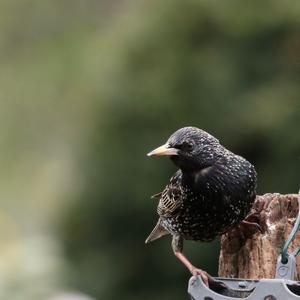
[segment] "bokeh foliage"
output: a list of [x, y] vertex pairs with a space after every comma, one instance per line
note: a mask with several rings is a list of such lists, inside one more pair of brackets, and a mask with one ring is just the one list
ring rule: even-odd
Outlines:
[[[188, 125], [198, 126], [217, 136], [225, 146], [254, 162], [259, 174], [258, 192], [296, 192], [299, 186], [300, 148], [299, 121], [300, 117], [300, 4], [296, 1], [253, 1], [249, 2], [204, 0], [172, 1], [43, 1], [37, 2], [28, 0], [23, 3], [1, 1], [1, 60], [2, 68], [0, 82], [1, 108], [2, 160], [8, 171], [3, 173], [2, 194], [8, 199], [10, 219], [22, 220], [19, 231], [29, 236], [39, 234], [56, 242], [57, 274], [64, 278], [44, 290], [72, 287], [100, 299], [183, 299], [189, 274], [173, 257], [168, 236], [145, 247], [144, 240], [156, 222], [156, 202], [148, 198], [152, 194], [161, 191], [175, 169], [167, 159], [147, 159], [146, 153], [163, 142], [177, 128]], [[218, 241], [211, 244], [187, 243], [186, 251], [195, 263], [216, 275], [217, 269]]]
[[[122, 19], [109, 30], [104, 49], [112, 55], [103, 55], [105, 67], [98, 75], [104, 88], [96, 96], [105, 102], [99, 102], [100, 116], [96, 122], [83, 161], [86, 183], [79, 197], [81, 199], [68, 219], [66, 238], [69, 256], [89, 275], [86, 279], [80, 278], [81, 287], [94, 289], [97, 294], [116, 299], [120, 292], [129, 299], [161, 299], [165, 298], [182, 299], [187, 277], [175, 263], [167, 239], [147, 248], [141, 243], [155, 222], [153, 215], [155, 204], [147, 199], [150, 193], [160, 191], [174, 169], [167, 161], [150, 161], [144, 156], [147, 151], [163, 142], [172, 131], [182, 126], [192, 124], [206, 129], [220, 138], [228, 147], [245, 156], [256, 164], [260, 177], [259, 192], [272, 191], [289, 192], [297, 190], [299, 183], [297, 176], [300, 158], [299, 145], [300, 141], [299, 126], [299, 16], [282, 4], [261, 7], [257, 1], [237, 7], [237, 2], [223, 4], [209, 1], [167, 2], [154, 1], [150, 4], [138, 4]], [[201, 265], [216, 273], [218, 245], [214, 244], [204, 251], [203, 245], [194, 245], [193, 258]], [[105, 287], [95, 284], [105, 276]], [[79, 226], [80, 238], [74, 228], [75, 223]], [[107, 265], [103, 267], [103, 256]], [[95, 268], [90, 269], [91, 262]]]

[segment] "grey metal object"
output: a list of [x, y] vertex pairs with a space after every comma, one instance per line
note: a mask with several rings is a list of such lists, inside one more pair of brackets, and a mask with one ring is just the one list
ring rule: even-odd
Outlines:
[[289, 255], [287, 253], [287, 262], [283, 264], [281, 255], [278, 256], [276, 271], [276, 279], [263, 279], [259, 280], [241, 279], [218, 278], [214, 278], [214, 284], [209, 286], [213, 288], [208, 288], [203, 282], [200, 276], [190, 278], [188, 291], [192, 298], [196, 300], [237, 300], [241, 299], [248, 300], [282, 300], [280, 299], [289, 300], [300, 299], [300, 282], [293, 281], [295, 277], [296, 263], [296, 252]]
[[287, 257], [287, 261], [285, 264], [282, 262], [282, 258], [280, 254], [277, 261], [277, 262], [275, 279], [276, 278], [281, 279], [287, 279], [294, 280], [295, 276], [296, 266], [296, 257], [293, 255], [288, 255]]
[[[228, 291], [227, 296], [220, 294], [208, 288], [203, 282], [200, 276], [192, 277], [189, 282], [188, 291], [193, 300], [237, 300], [241, 299], [246, 300], [300, 300], [300, 294], [296, 294], [291, 291], [300, 292], [300, 283], [284, 279], [265, 279], [257, 280], [237, 279], [215, 278], [216, 282], [224, 283], [228, 287]], [[235, 294], [232, 296], [228, 296], [231, 293]]]
[[[188, 291], [193, 300], [237, 300], [241, 299], [248, 300], [300, 300], [300, 282], [294, 281], [296, 269], [296, 257], [300, 252], [300, 245], [292, 253], [288, 254], [288, 249], [300, 226], [300, 211], [298, 211], [298, 215], [293, 228], [286, 242], [285, 242], [280, 255], [277, 260], [276, 272], [275, 279], [262, 279], [258, 280], [244, 279], [214, 278], [214, 282], [210, 283], [210, 288], [204, 284], [200, 276], [192, 277], [189, 282]], [[300, 191], [299, 189], [298, 202], [300, 208]]]
[[219, 278], [214, 278], [215, 282], [213, 285], [212, 289], [208, 288], [203, 282], [200, 276], [190, 278], [188, 291], [192, 298], [196, 300], [237, 300], [241, 299], [248, 300], [280, 300], [282, 299], [287, 300], [300, 299], [300, 282], [293, 281], [295, 277], [296, 263], [296, 253], [292, 253], [291, 255], [287, 255], [287, 262], [283, 264], [281, 255], [278, 256], [276, 271], [276, 279], [263, 279], [259, 280], [241, 279]]

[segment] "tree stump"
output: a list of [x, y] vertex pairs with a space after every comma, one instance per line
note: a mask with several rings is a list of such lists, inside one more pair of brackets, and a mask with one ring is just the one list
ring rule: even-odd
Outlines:
[[[266, 194], [261, 196], [257, 196], [251, 212], [254, 222], [258, 223], [261, 228], [261, 232], [254, 226], [250, 230], [243, 225], [239, 225], [221, 237], [221, 250], [219, 260], [219, 276], [223, 277], [256, 279], [267, 278], [275, 278], [277, 259], [283, 245], [291, 231], [298, 213], [298, 203], [296, 194], [289, 194], [285, 195], [277, 194]], [[299, 231], [290, 246], [289, 253], [300, 245], [300, 233]], [[296, 274], [296, 280], [300, 280], [300, 271], [298, 267]], [[297, 266], [300, 266], [300, 254], [297, 258]]]

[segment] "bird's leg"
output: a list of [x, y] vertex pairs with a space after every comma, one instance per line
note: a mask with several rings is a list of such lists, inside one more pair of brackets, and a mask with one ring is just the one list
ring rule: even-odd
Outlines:
[[213, 281], [213, 278], [206, 272], [200, 269], [195, 267], [187, 258], [182, 252], [183, 248], [183, 238], [179, 235], [173, 235], [172, 244], [172, 248], [176, 257], [187, 267], [194, 277], [195, 276], [200, 275], [205, 285], [209, 286], [209, 282]]

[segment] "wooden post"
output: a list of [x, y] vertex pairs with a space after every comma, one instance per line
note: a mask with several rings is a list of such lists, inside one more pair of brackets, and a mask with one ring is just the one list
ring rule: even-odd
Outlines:
[[[291, 231], [298, 213], [298, 209], [297, 194], [291, 194], [283, 195], [279, 194], [267, 194], [257, 197], [252, 210], [253, 221], [258, 223], [261, 228], [261, 232], [254, 226], [251, 228], [241, 225], [233, 229], [221, 237], [221, 250], [219, 260], [219, 276], [227, 277], [253, 279], [270, 278], [274, 278], [276, 270], [277, 259], [283, 244]], [[300, 233], [299, 231], [290, 246], [289, 253], [300, 245]], [[300, 280], [300, 271], [297, 267], [296, 276], [296, 280]], [[300, 266], [300, 254], [297, 258], [297, 266]]]

